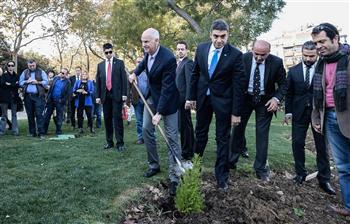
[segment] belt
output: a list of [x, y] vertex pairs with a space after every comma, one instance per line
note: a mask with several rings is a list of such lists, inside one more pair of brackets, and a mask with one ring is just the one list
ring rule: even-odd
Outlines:
[[326, 111], [330, 111], [333, 112], [331, 111], [335, 112], [335, 107], [328, 107], [327, 106]]
[[39, 93], [26, 93], [26, 95], [31, 96], [39, 96]]

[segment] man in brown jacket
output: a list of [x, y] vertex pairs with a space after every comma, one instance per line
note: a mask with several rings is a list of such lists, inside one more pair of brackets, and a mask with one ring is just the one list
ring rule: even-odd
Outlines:
[[334, 25], [327, 23], [323, 23], [313, 28], [311, 35], [321, 57], [316, 67], [313, 82], [314, 82], [313, 99], [314, 102], [312, 116], [312, 124], [317, 132], [324, 133], [329, 143], [338, 170], [339, 180], [344, 205], [344, 209], [329, 206], [332, 212], [346, 216], [350, 216], [350, 123], [350, 72], [349, 57], [343, 53], [339, 51], [339, 35], [338, 31]]

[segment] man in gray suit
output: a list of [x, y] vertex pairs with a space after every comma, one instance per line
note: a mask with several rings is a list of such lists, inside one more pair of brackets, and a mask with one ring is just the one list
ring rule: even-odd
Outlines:
[[153, 28], [149, 28], [144, 31], [141, 38], [142, 46], [145, 52], [145, 56], [142, 62], [139, 64], [134, 73], [129, 76], [129, 80], [131, 83], [136, 81], [136, 76], [140, 75], [145, 70], [148, 77], [150, 90], [148, 95], [145, 97], [148, 103], [153, 109], [155, 115], [152, 118], [151, 116], [146, 107], [145, 106], [144, 113], [143, 134], [145, 145], [147, 149], [148, 156], [149, 170], [143, 175], [146, 177], [150, 177], [160, 172], [160, 164], [157, 150], [156, 139], [154, 133], [155, 128], [154, 125], [158, 125], [161, 119], [163, 118], [166, 137], [169, 141], [171, 149], [168, 149], [169, 163], [169, 177], [171, 182], [170, 191], [170, 195], [175, 195], [177, 186], [179, 181], [179, 177], [177, 173], [178, 168], [175, 160], [170, 150], [172, 150], [179, 159], [181, 154], [181, 150], [178, 141], [178, 102], [179, 94], [175, 84], [176, 72], [176, 59], [173, 53], [168, 49], [160, 45], [159, 40], [159, 32]]

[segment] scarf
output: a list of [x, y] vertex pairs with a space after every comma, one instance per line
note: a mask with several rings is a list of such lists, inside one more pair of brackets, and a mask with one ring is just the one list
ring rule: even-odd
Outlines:
[[322, 83], [324, 72], [325, 64], [337, 62], [336, 72], [335, 76], [335, 85], [333, 91], [333, 95], [335, 103], [335, 107], [336, 111], [341, 112], [347, 109], [346, 101], [347, 95], [347, 87], [349, 80], [348, 81], [347, 69], [349, 61], [348, 56], [338, 51], [328, 56], [321, 57], [317, 65], [316, 64], [316, 69], [313, 82], [313, 91], [315, 107], [317, 109], [323, 109], [324, 94], [323, 90]]

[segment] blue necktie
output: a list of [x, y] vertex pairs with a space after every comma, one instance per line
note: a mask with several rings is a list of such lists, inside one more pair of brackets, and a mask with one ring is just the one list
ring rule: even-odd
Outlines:
[[209, 78], [211, 78], [218, 63], [219, 50], [217, 48], [214, 52], [214, 54], [211, 61], [210, 66], [208, 70], [209, 76]]

